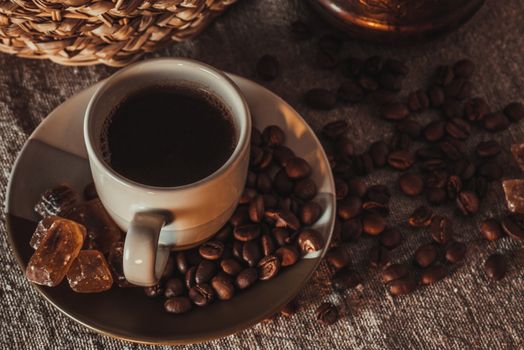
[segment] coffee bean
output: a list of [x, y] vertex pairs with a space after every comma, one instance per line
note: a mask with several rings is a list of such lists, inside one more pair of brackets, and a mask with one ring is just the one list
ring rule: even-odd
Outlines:
[[382, 71], [378, 76], [378, 81], [381, 87], [384, 89], [396, 92], [400, 91], [402, 88], [402, 84], [403, 78], [400, 76], [393, 74], [389, 72]]
[[388, 283], [405, 277], [408, 276], [408, 275], [410, 271], [409, 267], [405, 264], [392, 264], [385, 268], [382, 272], [382, 279], [384, 283]]
[[279, 246], [282, 246], [287, 244], [288, 240], [289, 240], [290, 234], [286, 229], [282, 228], [276, 228], [272, 230], [273, 239], [274, 237], [276, 241]]
[[184, 296], [179, 296], [181, 297], [175, 297], [166, 299], [164, 303], [164, 310], [170, 313], [179, 314], [185, 313], [191, 310], [192, 305], [190, 299]]
[[212, 262], [208, 260], [202, 260], [197, 266], [195, 274], [195, 282], [198, 284], [204, 283], [209, 281], [215, 274], [217, 269], [215, 263]]
[[337, 102], [337, 98], [335, 94], [325, 89], [319, 88], [315, 88], [306, 92], [305, 96], [305, 100], [308, 106], [314, 109], [321, 110], [329, 110], [334, 108]]
[[308, 178], [307, 179], [303, 179], [296, 183], [293, 190], [294, 195], [298, 198], [305, 201], [309, 200], [313, 198], [317, 195], [317, 188], [316, 184], [312, 179]]
[[268, 146], [274, 146], [281, 145], [285, 143], [286, 137], [284, 132], [281, 128], [276, 125], [270, 125], [265, 128], [262, 134], [263, 139]]
[[460, 242], [453, 241], [448, 243], [445, 247], [444, 254], [446, 260], [451, 263], [457, 263], [461, 261], [462, 261], [465, 256], [467, 248], [465, 244], [461, 242]]
[[518, 214], [511, 214], [504, 217], [501, 222], [502, 227], [505, 233], [512, 238], [518, 240], [524, 240], [524, 215]]
[[193, 287], [196, 283], [195, 279], [196, 275], [197, 266], [191, 266], [186, 272], [184, 276], [184, 280], [186, 288], [189, 289]]
[[92, 182], [85, 186], [83, 193], [84, 199], [87, 201], [98, 198], [98, 194], [95, 186], [93, 182]]
[[349, 188], [346, 182], [342, 179], [336, 176], [335, 175], [334, 179], [336, 198], [337, 200], [341, 200], [345, 198], [348, 194], [349, 190]]
[[410, 150], [413, 144], [413, 141], [409, 135], [396, 132], [393, 136], [391, 140], [391, 147], [395, 150]]
[[284, 228], [288, 228], [292, 230], [298, 230], [300, 227], [300, 222], [294, 213], [288, 210], [267, 210], [264, 215], [269, 219], [275, 222], [275, 227]]
[[485, 130], [492, 132], [496, 132], [504, 130], [508, 128], [510, 124], [510, 122], [508, 118], [503, 114], [499, 112], [500, 113], [492, 113], [486, 114], [484, 118], [483, 119], [483, 126]]
[[266, 194], [271, 192], [272, 190], [272, 181], [270, 177], [267, 173], [258, 173], [257, 178], [256, 187], [259, 192], [262, 193]]
[[300, 232], [297, 239], [297, 242], [302, 255], [304, 255], [321, 250], [324, 246], [324, 240], [321, 234], [316, 230], [309, 228], [310, 229], [305, 229]]
[[453, 69], [449, 66], [445, 65], [441, 65], [436, 68], [434, 75], [434, 83], [437, 85], [442, 86], [446, 86], [450, 84], [453, 80], [455, 76], [454, 73]]
[[211, 285], [215, 293], [220, 300], [230, 300], [234, 295], [235, 289], [233, 284], [230, 279], [226, 278], [222, 276], [215, 276], [211, 281]]
[[175, 262], [178, 270], [181, 274], [185, 274], [189, 268], [189, 264], [188, 263], [184, 252], [177, 252], [175, 256]]
[[243, 243], [239, 241], [235, 240], [232, 244], [232, 255], [239, 260], [242, 260], [242, 257]]
[[248, 204], [250, 203], [252, 199], [256, 197], [258, 193], [257, 191], [251, 188], [249, 188], [245, 187], [243, 192], [240, 198], [238, 203], [241, 205]]
[[231, 217], [229, 221], [234, 227], [249, 223], [249, 218], [248, 207], [246, 206], [238, 206], [235, 210]]
[[491, 181], [498, 180], [502, 178], [503, 174], [503, 170], [501, 166], [496, 162], [492, 160], [487, 160], [489, 161], [485, 161], [478, 166], [477, 173], [481, 176], [482, 176]]
[[193, 303], [199, 306], [205, 306], [209, 304], [213, 301], [214, 297], [214, 291], [212, 287], [205, 283], [201, 283], [203, 284], [198, 284], [192, 287], [189, 291], [189, 297]]
[[333, 276], [331, 282], [332, 286], [336, 291], [343, 292], [349, 288], [354, 288], [362, 283], [362, 279], [356, 271], [349, 269], [345, 268], [337, 271]]
[[512, 122], [517, 122], [523, 119], [524, 119], [524, 106], [522, 103], [518, 102], [514, 102], [509, 104], [505, 107], [503, 111], [506, 117]]
[[156, 285], [144, 288], [145, 295], [152, 298], [157, 297], [163, 294], [164, 293], [164, 289], [161, 284], [156, 284]]
[[271, 254], [275, 251], [276, 247], [275, 243], [273, 239], [270, 235], [266, 234], [265, 234], [261, 236], [261, 241], [262, 255], [265, 256]]
[[448, 85], [444, 88], [444, 92], [447, 97], [454, 98], [458, 100], [463, 100], [467, 98], [471, 95], [472, 85], [471, 81], [467, 79], [460, 78], [456, 78]]
[[380, 243], [384, 246], [389, 249], [392, 249], [400, 245], [402, 238], [400, 231], [396, 228], [391, 228], [386, 230], [381, 234], [380, 239]]
[[379, 87], [379, 85], [376, 79], [370, 76], [366, 75], [362, 75], [358, 77], [357, 81], [360, 86], [366, 92], [371, 92], [376, 91]]
[[319, 323], [323, 324], [324, 325], [331, 325], [338, 321], [339, 315], [337, 307], [332, 304], [328, 302], [324, 302], [326, 303], [323, 303], [317, 308], [316, 313], [316, 317]]
[[254, 267], [262, 257], [262, 253], [260, 245], [258, 241], [256, 240], [252, 240], [245, 243], [244, 243], [242, 251], [242, 258], [250, 267]]
[[293, 315], [297, 312], [298, 307], [297, 303], [295, 299], [293, 299], [284, 306], [280, 311], [280, 315], [284, 317], [289, 317]]
[[281, 264], [279, 256], [273, 255], [267, 255], [259, 261], [257, 265], [258, 271], [258, 278], [261, 280], [268, 280], [274, 277], [279, 273]]
[[295, 246], [286, 245], [282, 246], [275, 251], [275, 255], [279, 257], [281, 262], [281, 266], [284, 267], [294, 265], [298, 260], [299, 256]]
[[475, 150], [477, 155], [482, 158], [488, 158], [497, 156], [501, 151], [501, 147], [499, 143], [497, 141], [493, 140], [489, 140], [487, 141], [483, 141], [478, 143]]
[[430, 204], [436, 205], [440, 205], [446, 202], [447, 198], [447, 195], [445, 190], [444, 189], [436, 188], [431, 188], [427, 190], [426, 194], [426, 198]]
[[455, 76], [461, 77], [464, 78], [470, 78], [473, 74], [475, 70], [475, 66], [474, 64], [471, 60], [467, 59], [463, 59], [458, 61], [454, 64], [453, 69]]
[[388, 120], [393, 121], [397, 121], [401, 120], [405, 118], [409, 115], [409, 111], [408, 107], [404, 104], [396, 102], [397, 103], [390, 103], [384, 104], [381, 108], [380, 114], [382, 118]]
[[367, 58], [364, 62], [363, 66], [363, 70], [367, 73], [374, 76], [378, 74], [381, 70], [383, 65], [383, 59], [379, 56], [372, 56]]
[[368, 189], [365, 183], [360, 179], [356, 177], [349, 179], [347, 183], [348, 185], [348, 190], [350, 195], [356, 196], [361, 198], [364, 196]]
[[260, 226], [257, 224], [247, 224], [249, 225], [245, 225], [239, 226], [234, 228], [233, 233], [234, 237], [238, 240], [244, 242], [252, 240], [260, 236], [261, 230], [260, 231]]
[[379, 245], [376, 245], [369, 250], [368, 255], [368, 260], [370, 267], [376, 268], [385, 266], [389, 263], [390, 259], [389, 255], [389, 251], [385, 248]]
[[360, 214], [361, 209], [362, 205], [362, 201], [358, 196], [350, 195], [340, 202], [337, 207], [337, 212], [340, 218], [344, 220], [348, 220]]
[[347, 252], [344, 248], [339, 246], [340, 247], [334, 247], [332, 248], [327, 252], [325, 257], [328, 264], [337, 270], [338, 270], [345, 267], [349, 265], [350, 261], [350, 260], [349, 256]]
[[300, 179], [308, 177], [311, 173], [312, 170], [310, 165], [303, 159], [298, 157], [296, 157], [288, 160], [286, 167], [285, 167], [287, 175], [292, 179]]
[[423, 130], [423, 135], [426, 141], [430, 142], [434, 142], [438, 141], [444, 137], [446, 124], [444, 121], [438, 120], [437, 121], [429, 122]]
[[342, 241], [352, 241], [356, 240], [361, 237], [363, 231], [361, 219], [358, 217], [347, 220], [341, 226], [341, 237]]
[[276, 163], [282, 167], [285, 167], [290, 159], [295, 157], [295, 155], [293, 151], [287, 147], [283, 145], [276, 145], [273, 149], [273, 158], [276, 162]]
[[409, 196], [417, 196], [421, 194], [424, 186], [424, 183], [421, 176], [416, 173], [405, 173], [400, 175], [398, 181], [401, 191], [405, 194]]
[[456, 139], [445, 139], [447, 140], [440, 141], [438, 145], [439, 148], [446, 157], [452, 160], [458, 160], [463, 159], [466, 155], [466, 147], [464, 142]]
[[[264, 198], [262, 195], [258, 195], [252, 199], [250, 204], [249, 207], [249, 214], [250, 220], [257, 223], [261, 221], [263, 217], [265, 209], [264, 204]], [[240, 227], [235, 230], [242, 228]], [[284, 176], [288, 176], [286, 175], [284, 174]]]
[[308, 24], [303, 22], [303, 21], [298, 20], [294, 22], [293, 22], [290, 27], [290, 31], [293, 38], [298, 41], [303, 41], [311, 38], [313, 34], [312, 30]]
[[430, 242], [429, 244], [425, 244], [420, 246], [415, 252], [414, 258], [416, 263], [421, 267], [425, 268], [431, 265], [436, 260], [438, 252], [436, 246]]
[[383, 141], [377, 141], [372, 144], [369, 149], [369, 153], [373, 161], [374, 166], [379, 167], [386, 165], [387, 160], [387, 156], [389, 152], [389, 150], [387, 144]]
[[264, 147], [262, 157], [260, 161], [256, 166], [256, 170], [260, 172], [263, 171], [267, 170], [272, 164], [273, 158], [273, 153], [271, 149], [267, 147]]
[[231, 258], [220, 261], [220, 265], [221, 269], [226, 273], [230, 275], [235, 276], [242, 270], [242, 267], [240, 263], [236, 260], [232, 258]]
[[475, 165], [471, 160], [467, 159], [460, 159], [455, 162], [455, 167], [454, 172], [458, 175], [459, 175], [462, 180], [467, 180], [473, 177], [476, 171], [476, 167]]
[[456, 202], [458, 209], [461, 211], [463, 215], [472, 215], [476, 214], [479, 210], [480, 204], [478, 197], [475, 193], [468, 191], [462, 191], [457, 194]]
[[422, 90], [418, 90], [409, 94], [408, 99], [408, 105], [409, 109], [413, 112], [419, 112], [425, 110], [429, 107], [429, 102], [430, 104], [429, 98], [426, 92]]
[[387, 160], [389, 165], [393, 168], [399, 170], [406, 170], [408, 169], [413, 165], [414, 161], [413, 155], [409, 152], [404, 150], [396, 150], [398, 151], [394, 151], [389, 154]]
[[504, 234], [502, 227], [500, 223], [497, 219], [492, 218], [488, 218], [481, 222], [480, 227], [480, 232], [483, 237], [487, 240], [489, 241], [493, 241], [497, 240], [503, 236]]
[[426, 188], [437, 188], [441, 189], [446, 187], [447, 182], [448, 178], [448, 174], [447, 171], [439, 169], [440, 170], [435, 170], [429, 174], [426, 178], [425, 184]]
[[469, 137], [471, 132], [471, 128], [469, 124], [463, 119], [457, 118], [453, 118], [446, 123], [446, 131], [448, 135], [456, 139], [464, 140]]
[[221, 257], [224, 250], [224, 243], [220, 241], [216, 240], [212, 240], [202, 244], [199, 248], [199, 252], [201, 256], [205, 259], [212, 260], [216, 260], [220, 258]]
[[447, 276], [447, 272], [445, 268], [443, 266], [439, 265], [435, 265], [429, 267], [423, 271], [421, 272], [420, 279], [420, 283], [423, 285], [430, 285], [435, 283], [443, 279]]
[[425, 206], [418, 206], [410, 216], [408, 219], [408, 224], [412, 227], [427, 227], [431, 225], [433, 216], [433, 212], [429, 207]]
[[465, 101], [464, 106], [464, 118], [472, 122], [481, 122], [485, 115], [489, 113], [490, 109], [486, 101], [482, 98], [473, 98]]
[[452, 224], [448, 217], [444, 216], [434, 216], [431, 221], [430, 230], [431, 235], [434, 241], [440, 244], [444, 244], [452, 240], [454, 234]]
[[365, 96], [364, 89], [357, 83], [352, 80], [347, 80], [342, 83], [337, 91], [337, 95], [340, 100], [344, 102], [357, 103], [363, 100]]
[[445, 97], [444, 92], [442, 88], [438, 86], [433, 86], [428, 90], [428, 94], [430, 101], [432, 107], [436, 108], [441, 107], [445, 100]]
[[347, 132], [348, 128], [348, 123], [344, 120], [336, 120], [325, 125], [322, 129], [323, 134], [327, 137], [332, 140], [336, 140], [341, 136]]
[[353, 166], [355, 171], [358, 175], [363, 176], [368, 174], [372, 172], [373, 168], [373, 161], [369, 153], [366, 152], [362, 154], [353, 158]]
[[408, 276], [410, 275], [394, 280], [389, 283], [389, 291], [392, 296], [397, 296], [404, 295], [408, 294], [412, 292], [416, 289], [417, 283], [415, 279], [411, 276]]
[[495, 253], [489, 256], [484, 265], [484, 271], [487, 277], [492, 280], [497, 281], [502, 279], [506, 275], [507, 269], [507, 264], [506, 259], [504, 255]]
[[319, 50], [316, 55], [316, 63], [319, 68], [326, 69], [331, 69], [335, 68], [338, 64], [339, 63], [339, 59], [336, 53], [332, 51], [324, 50]]
[[303, 225], [308, 226], [312, 225], [317, 222], [317, 221], [320, 217], [322, 213], [322, 207], [316, 202], [311, 201], [306, 203], [301, 207], [299, 217], [300, 215], [300, 221], [301, 221]]
[[245, 186], [250, 188], [254, 188], [256, 185], [256, 173], [255, 173], [252, 171], [248, 171], [247, 177], [246, 178], [246, 182]]
[[377, 235], [381, 234], [384, 230], [386, 226], [386, 219], [382, 216], [374, 212], [368, 212], [363, 215], [362, 220], [363, 231], [370, 235]]
[[276, 57], [269, 55], [263, 55], [258, 61], [256, 66], [258, 78], [268, 81], [273, 80], [279, 75], [279, 63]]
[[396, 124], [396, 130], [401, 133], [404, 134], [408, 135], [410, 138], [415, 140], [420, 138], [422, 131], [422, 126], [418, 122], [413, 120], [406, 119], [401, 121]]
[[364, 62], [360, 59], [353, 57], [347, 57], [342, 63], [342, 70], [344, 74], [348, 77], [354, 77], [358, 75], [362, 70], [364, 65]]
[[446, 187], [447, 194], [450, 199], [453, 199], [457, 197], [458, 193], [460, 193], [462, 189], [462, 181], [459, 176], [453, 175], [448, 178], [447, 182]]
[[252, 267], [242, 270], [236, 277], [236, 284], [239, 289], [245, 289], [250, 287], [255, 284], [258, 279], [258, 273], [256, 268]]

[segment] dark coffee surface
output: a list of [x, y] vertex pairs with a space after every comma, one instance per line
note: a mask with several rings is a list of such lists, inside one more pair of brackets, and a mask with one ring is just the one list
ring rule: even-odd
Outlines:
[[107, 126], [107, 139], [102, 142], [107, 144], [111, 167], [120, 174], [132, 180], [146, 185], [166, 187], [179, 186], [195, 182], [208, 176], [221, 167], [231, 155], [236, 143], [235, 129], [227, 107], [215, 97], [204, 90], [188, 86], [154, 86], [136, 92], [129, 96], [115, 108]]

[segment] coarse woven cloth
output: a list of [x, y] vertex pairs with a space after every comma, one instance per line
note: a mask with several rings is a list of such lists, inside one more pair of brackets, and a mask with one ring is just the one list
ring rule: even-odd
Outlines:
[[[506, 238], [490, 244], [480, 238], [476, 220], [505, 211], [501, 185], [494, 185], [475, 220], [453, 216], [458, 240], [469, 241], [466, 261], [452, 276], [432, 286], [421, 288], [412, 294], [394, 299], [389, 296], [376, 271], [367, 268], [365, 255], [372, 242], [365, 238], [350, 248], [352, 265], [365, 276], [363, 286], [337, 295], [328, 284], [326, 265], [322, 265], [299, 296], [299, 312], [294, 316], [263, 323], [223, 339], [181, 348], [250, 349], [258, 348], [279, 349], [329, 348], [346, 349], [524, 349], [524, 252], [520, 243]], [[314, 68], [317, 40], [297, 43], [289, 40], [289, 24], [298, 18], [306, 18], [313, 22], [318, 33], [329, 29], [301, 0], [241, 0], [197, 39], [173, 46], [152, 56], [182, 56], [195, 58], [235, 74], [255, 79], [254, 67], [257, 58], [266, 53], [276, 55], [281, 63], [282, 74], [277, 80], [263, 84], [294, 106], [317, 131], [327, 122], [342, 118], [349, 122], [351, 135], [360, 153], [372, 142], [393, 132], [391, 125], [378, 119], [374, 106], [343, 106], [327, 113], [309, 110], [302, 101], [303, 92], [316, 86], [336, 89], [342, 80], [339, 73]], [[353, 41], [345, 43], [344, 53], [359, 57], [367, 57], [375, 54], [402, 59], [410, 66], [410, 74], [404, 84], [405, 93], [426, 86], [428, 76], [438, 63], [450, 63], [463, 57], [471, 58], [477, 65], [477, 73], [473, 79], [474, 96], [484, 96], [495, 110], [514, 100], [524, 101], [524, 0], [489, 0], [471, 21], [457, 31], [443, 38], [411, 47], [384, 47]], [[0, 198], [4, 203], [7, 181], [15, 158], [28, 136], [51, 110], [77, 92], [110, 75], [114, 69], [101, 66], [77, 68], [60, 66], [46, 61], [28, 60], [0, 54]], [[153, 347], [124, 342], [100, 335], [72, 321], [41, 298], [25, 279], [6, 240], [5, 216], [3, 212], [0, 224], [0, 259], [2, 270], [0, 277], [0, 349], [145, 349]], [[369, 184], [384, 183], [390, 187], [394, 196], [391, 206], [390, 225], [401, 224], [404, 243], [392, 253], [393, 261], [409, 261], [417, 246], [430, 240], [426, 230], [411, 231], [403, 224], [411, 211], [424, 201], [408, 199], [399, 193], [395, 183], [398, 174], [389, 170], [381, 170], [366, 179]], [[511, 265], [508, 276], [500, 282], [489, 283], [480, 269], [487, 256], [495, 251], [507, 254]], [[330, 327], [319, 326], [313, 313], [321, 301], [332, 301], [341, 307], [342, 319]], [[524, 142], [524, 122], [492, 137], [508, 148], [512, 142]], [[521, 175], [507, 152], [501, 156], [507, 176], [514, 177]], [[468, 142], [472, 145], [492, 135], [476, 133]], [[437, 115], [428, 113], [416, 117], [425, 122]], [[437, 210], [452, 215], [452, 207], [444, 207]]]

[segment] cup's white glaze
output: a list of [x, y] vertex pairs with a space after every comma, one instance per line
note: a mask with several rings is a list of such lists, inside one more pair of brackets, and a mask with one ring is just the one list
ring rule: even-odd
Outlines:
[[[87, 108], [84, 124], [84, 135], [92, 174], [100, 199], [110, 215], [123, 230], [127, 231], [136, 213], [158, 212], [169, 213], [173, 220], [168, 219], [160, 232], [159, 243], [177, 249], [184, 249], [201, 243], [222, 227], [231, 215], [243, 190], [248, 167], [251, 129], [251, 117], [246, 103], [237, 86], [221, 72], [207, 65], [192, 60], [171, 58], [144, 61], [120, 70], [104, 82], [92, 97]], [[223, 101], [230, 110], [236, 130], [238, 143], [229, 160], [213, 174], [192, 184], [176, 187], [157, 187], [140, 184], [126, 178], [112, 170], [103, 157], [100, 142], [104, 123], [114, 107], [126, 96], [135, 91], [148, 86], [166, 83], [174, 83], [178, 81], [190, 82], [203, 87]], [[173, 117], [178, 117], [174, 111]]]

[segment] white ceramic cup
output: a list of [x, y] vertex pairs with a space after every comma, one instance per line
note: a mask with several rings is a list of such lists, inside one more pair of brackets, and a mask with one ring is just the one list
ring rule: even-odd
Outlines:
[[[233, 212], [242, 193], [246, 178], [250, 151], [251, 118], [247, 104], [238, 87], [223, 73], [209, 66], [192, 60], [168, 58], [143, 61], [120, 70], [105, 81], [92, 97], [87, 107], [84, 124], [84, 135], [91, 171], [99, 197], [109, 214], [122, 229], [127, 232], [124, 249], [124, 273], [128, 281], [136, 285], [149, 286], [156, 284], [160, 278], [172, 249], [186, 249], [205, 241], [225, 224]], [[114, 107], [131, 93], [149, 86], [187, 82], [204, 88], [219, 99], [229, 108], [236, 131], [237, 144], [231, 156], [223, 166], [207, 177], [190, 184], [176, 187], [158, 187], [141, 184], [126, 178], [113, 170], [102, 155], [101, 141], [105, 123]], [[174, 111], [173, 118], [179, 117]]]

